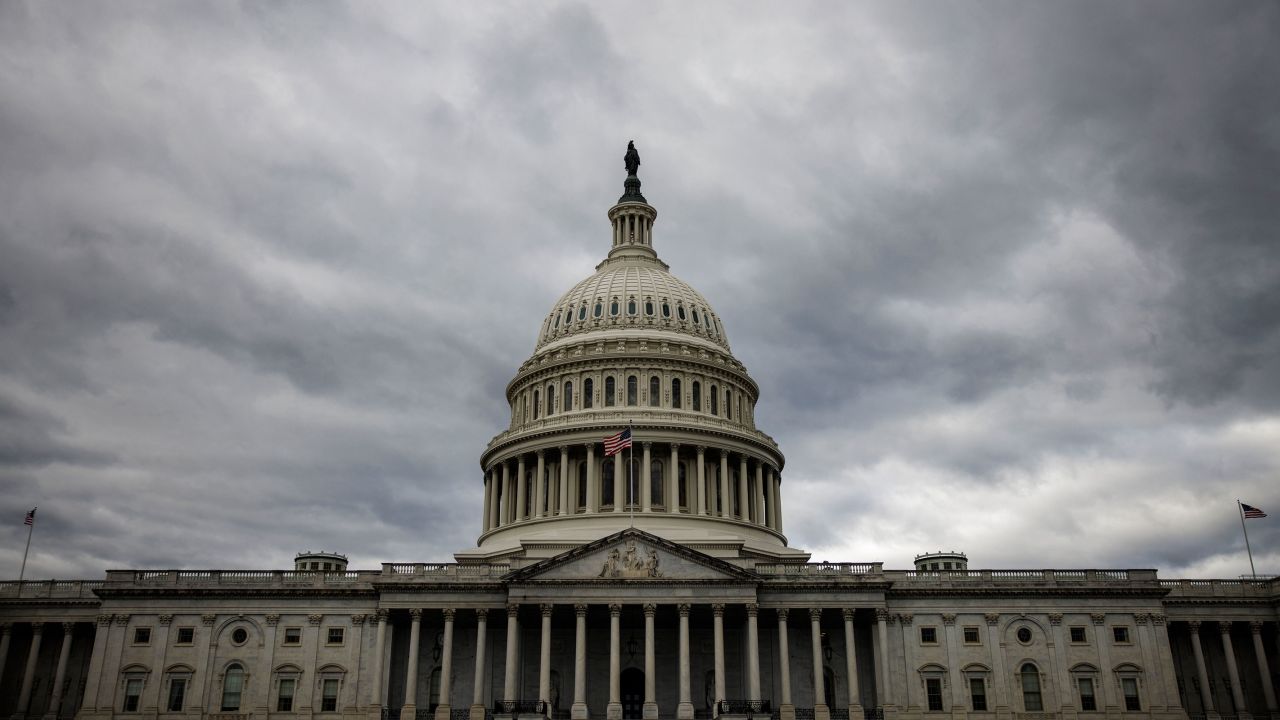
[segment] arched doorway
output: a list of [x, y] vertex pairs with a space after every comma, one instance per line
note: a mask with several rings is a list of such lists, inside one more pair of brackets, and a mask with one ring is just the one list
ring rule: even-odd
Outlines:
[[620, 673], [620, 690], [623, 715], [624, 720], [641, 720], [643, 711], [645, 681], [643, 671], [637, 668], [627, 668]]

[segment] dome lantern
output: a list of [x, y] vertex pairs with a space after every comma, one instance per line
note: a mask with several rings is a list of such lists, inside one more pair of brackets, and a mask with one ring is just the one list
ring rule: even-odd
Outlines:
[[613, 226], [612, 247], [608, 255], [609, 259], [620, 257], [636, 257], [658, 259], [652, 247], [652, 229], [657, 213], [640, 192], [641, 182], [636, 173], [641, 160], [632, 140], [623, 159], [628, 175], [624, 183], [624, 192], [616, 205], [609, 210], [608, 215]]

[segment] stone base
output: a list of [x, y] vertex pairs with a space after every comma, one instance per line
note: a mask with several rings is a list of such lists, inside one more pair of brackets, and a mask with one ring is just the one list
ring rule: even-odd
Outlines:
[[469, 709], [469, 720], [486, 720], [486, 707], [482, 704], [472, 704]]
[[623, 720], [623, 708], [621, 703], [609, 703], [606, 708], [606, 720]]
[[656, 702], [647, 702], [642, 705], [642, 720], [658, 720], [659, 716], [658, 706]]
[[416, 716], [416, 703], [407, 703], [401, 707], [401, 718], [409, 720], [414, 720]]
[[589, 716], [588, 706], [584, 703], [574, 703], [571, 705], [570, 714], [571, 720], [588, 720]]
[[859, 704], [852, 704], [848, 706], [849, 720], [862, 720], [864, 713], [863, 707]]
[[450, 720], [451, 714], [451, 705], [442, 703], [438, 705], [434, 715], [435, 720]]
[[814, 709], [814, 720], [831, 720], [829, 707], [825, 704], [817, 704]]
[[1007, 706], [997, 706], [996, 711], [996, 716], [997, 720], [1011, 720], [1012, 716], [1012, 710]]
[[795, 706], [792, 704], [785, 704], [779, 706], [779, 716], [780, 720], [796, 720]]
[[681, 702], [677, 706], [676, 716], [677, 720], [694, 720], [695, 712], [692, 702]]
[[951, 714], [952, 720], [967, 720], [968, 711], [966, 707], [962, 706], [953, 705]]

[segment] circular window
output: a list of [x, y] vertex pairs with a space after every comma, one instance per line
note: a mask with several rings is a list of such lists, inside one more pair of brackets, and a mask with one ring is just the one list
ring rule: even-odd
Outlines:
[[248, 631], [241, 627], [233, 630], [231, 634], [231, 639], [234, 644], [241, 645], [245, 643], [248, 639]]
[[1021, 627], [1016, 632], [1016, 637], [1018, 641], [1024, 644], [1030, 643], [1032, 639], [1032, 633], [1030, 629], [1026, 627]]

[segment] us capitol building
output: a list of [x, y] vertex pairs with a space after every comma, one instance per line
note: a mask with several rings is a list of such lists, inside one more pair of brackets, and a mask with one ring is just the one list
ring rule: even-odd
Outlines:
[[[754, 421], [759, 387], [733, 353], [722, 320], [703, 296], [672, 274], [654, 249], [656, 210], [641, 194], [637, 153], [629, 148], [624, 194], [609, 211], [609, 250], [595, 272], [557, 299], [540, 326], [534, 351], [506, 388], [512, 420], [480, 457], [483, 515], [477, 543], [447, 563], [384, 563], [379, 569], [351, 570], [340, 553], [302, 553], [292, 570], [109, 570], [104, 580], [0, 582], [0, 716], [16, 718], [136, 718], [436, 720], [703, 718], [806, 720], [1058, 720], [1280, 718], [1275, 700], [1280, 580], [1164, 580], [1151, 569], [972, 570], [962, 552], [920, 555], [912, 569], [886, 570], [880, 562], [812, 563], [809, 554], [786, 544], [781, 449]], [[632, 424], [636, 441], [630, 453], [605, 455], [602, 439]]]

